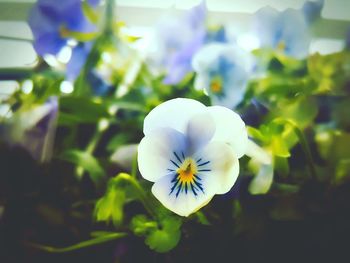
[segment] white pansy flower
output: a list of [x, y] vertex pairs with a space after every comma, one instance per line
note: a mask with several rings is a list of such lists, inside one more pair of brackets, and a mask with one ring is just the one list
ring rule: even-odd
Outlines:
[[224, 107], [218, 106], [207, 107], [201, 103], [195, 100], [179, 98], [162, 103], [151, 111], [146, 117], [144, 123], [144, 132], [145, 136], [140, 143], [138, 149], [138, 164], [141, 175], [147, 180], [154, 182], [152, 192], [155, 196], [165, 207], [181, 216], [188, 216], [207, 204], [215, 194], [225, 194], [232, 188], [239, 174], [239, 158], [245, 154], [248, 143], [247, 131], [244, 123], [238, 114]]

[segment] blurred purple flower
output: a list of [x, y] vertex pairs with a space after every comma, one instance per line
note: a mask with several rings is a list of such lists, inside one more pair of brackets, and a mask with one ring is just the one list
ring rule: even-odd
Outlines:
[[255, 64], [252, 57], [247, 53], [234, 44], [212, 43], [205, 46], [197, 52], [193, 59], [192, 64], [195, 71], [197, 73], [195, 81], [195, 88], [204, 90], [210, 97], [214, 105], [221, 105], [232, 109], [240, 103], [244, 95], [248, 80], [253, 71]]
[[2, 137], [5, 138], [8, 143], [14, 145], [20, 145], [26, 149], [32, 156], [35, 159], [42, 162], [49, 160], [51, 158], [57, 120], [58, 114], [58, 102], [56, 97], [51, 97], [45, 104], [31, 108], [30, 110], [24, 111], [18, 111], [6, 122], [2, 125], [1, 129]]
[[207, 10], [204, 0], [199, 5], [195, 6], [181, 17], [175, 16], [171, 17], [167, 16], [163, 21], [162, 19], [156, 28], [156, 40], [157, 50], [153, 57], [154, 60], [157, 67], [165, 69], [166, 75], [164, 82], [166, 84], [176, 84], [181, 81], [188, 72], [192, 71], [191, 61], [193, 56], [205, 43], [226, 41], [225, 30], [222, 28], [216, 31], [208, 31], [206, 27]]
[[94, 7], [95, 7], [99, 4], [101, 0], [87, 0], [87, 1], [89, 4], [90, 5]]
[[[38, 0], [30, 12], [28, 22], [34, 37], [34, 47], [37, 53], [42, 56], [48, 54], [56, 55], [67, 43], [68, 39], [64, 35], [64, 30], [83, 32], [92, 32], [95, 28], [86, 18], [83, 13], [81, 0], [60, 0], [59, 2], [54, 0]], [[95, 6], [99, 1], [96, 0], [89, 0], [88, 3]]]
[[255, 13], [254, 20], [254, 30], [260, 41], [261, 46], [266, 48], [267, 47], [281, 51], [287, 55], [298, 58], [303, 58], [308, 55], [311, 38], [309, 27], [309, 23], [313, 22], [318, 17], [323, 6], [323, 0], [316, 2], [306, 2], [303, 7], [299, 10], [289, 8], [282, 12], [280, 12], [269, 6], [262, 8]]

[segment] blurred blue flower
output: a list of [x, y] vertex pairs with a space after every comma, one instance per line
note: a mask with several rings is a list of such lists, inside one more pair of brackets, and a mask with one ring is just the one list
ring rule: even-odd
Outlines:
[[109, 83], [104, 78], [99, 72], [93, 69], [89, 71], [87, 75], [87, 79], [89, 83], [93, 90], [93, 94], [99, 96], [103, 96], [107, 94], [113, 87], [113, 85]]
[[249, 77], [252, 74], [254, 66], [254, 62], [251, 56], [234, 44], [213, 43], [205, 46], [195, 54], [192, 62], [193, 70], [197, 73], [195, 81], [195, 88], [204, 90], [210, 97], [214, 105], [221, 105], [232, 109], [240, 103], [244, 95]]
[[260, 41], [261, 47], [269, 47], [281, 51], [287, 55], [297, 58], [303, 58], [308, 55], [311, 38], [309, 27], [311, 22], [313, 22], [318, 17], [323, 6], [323, 0], [316, 2], [306, 2], [302, 9], [298, 10], [294, 9], [287, 9], [282, 12], [280, 12], [273, 8], [268, 6], [261, 9], [256, 12], [254, 18], [254, 30]]
[[192, 71], [191, 61], [193, 56], [205, 43], [212, 42], [222, 42], [226, 41], [226, 37], [224, 28], [219, 28], [215, 30], [207, 30], [206, 24], [207, 12], [204, 0], [199, 5], [194, 7], [181, 17], [175, 16], [170, 17], [168, 16], [162, 20], [160, 22], [156, 28], [156, 48], [156, 52], [152, 57], [157, 67], [165, 70], [166, 74], [164, 81], [165, 84], [176, 84], [181, 81], [188, 72]]
[[350, 26], [347, 31], [345, 43], [345, 48], [348, 50], [350, 50]]
[[324, 5], [324, 0], [320, 0], [316, 1], [306, 1], [302, 8], [302, 12], [303, 12], [306, 19], [309, 24], [313, 23], [315, 21], [319, 18], [320, 18], [322, 9]]
[[73, 48], [71, 57], [69, 61], [66, 66], [66, 76], [67, 80], [73, 82], [79, 74], [84, 65], [93, 45], [93, 42], [82, 42]]
[[54, 139], [58, 114], [58, 101], [56, 97], [51, 97], [45, 104], [33, 107], [28, 110], [20, 110], [15, 112], [13, 116], [1, 125], [1, 137], [5, 139], [10, 144], [15, 145], [19, 145], [26, 149], [32, 156], [35, 159], [42, 162], [47, 161], [51, 158]]
[[[62, 47], [66, 45], [68, 40], [65, 36], [64, 30], [80, 32], [92, 32], [95, 28], [86, 18], [83, 13], [81, 0], [62, 0], [58, 2], [54, 0], [38, 0], [31, 10], [29, 15], [28, 22], [34, 37], [34, 47], [37, 53], [40, 55], [50, 54], [55, 55], [60, 51]], [[89, 0], [88, 3], [95, 6], [98, 2], [97, 0]]]

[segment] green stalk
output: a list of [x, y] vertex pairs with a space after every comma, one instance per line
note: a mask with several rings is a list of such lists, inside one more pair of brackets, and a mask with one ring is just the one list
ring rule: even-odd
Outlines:
[[34, 75], [34, 70], [31, 68], [3, 68], [1, 69], [0, 70], [0, 80], [19, 80], [29, 78], [33, 73]]
[[54, 247], [38, 244], [37, 243], [25, 242], [25, 245], [34, 248], [45, 251], [51, 253], [64, 253], [84, 248], [89, 247], [96, 245], [114, 240], [116, 240], [124, 237], [128, 234], [124, 233], [112, 233], [110, 234], [103, 235], [92, 239], [75, 244], [67, 247], [61, 248]]
[[106, 3], [105, 16], [105, 20], [103, 26], [103, 30], [105, 34], [113, 34], [114, 32], [114, 25], [113, 27], [115, 20], [115, 10], [116, 6], [115, 4], [115, 0], [107, 0]]
[[30, 67], [8, 68], [1, 68], [0, 71], [0, 80], [22, 80], [28, 78], [29, 78], [33, 75], [38, 72], [41, 72], [45, 70], [49, 70], [52, 73], [56, 75], [61, 75], [61, 73], [50, 69], [46, 62], [40, 58], [38, 58], [38, 61], [34, 67]]
[[147, 211], [152, 217], [156, 219], [157, 218], [157, 214], [153, 200], [150, 199], [143, 189], [139, 183], [135, 178], [128, 174], [124, 173], [120, 173], [116, 178], [116, 180], [124, 181], [130, 184], [138, 193], [139, 200], [140, 200]]
[[33, 41], [34, 40], [22, 38], [16, 37], [4, 36], [0, 36], [0, 39], [4, 40], [17, 41], [32, 43]]
[[[97, 125], [96, 130], [85, 149], [85, 152], [91, 154], [92, 156], [99, 142], [103, 135], [104, 131], [106, 131], [110, 124], [111, 123], [104, 119], [101, 119]], [[77, 166], [76, 169], [76, 173], [79, 179], [80, 178], [81, 178], [84, 172], [84, 171], [83, 167], [79, 166]], [[103, 127], [102, 128], [101, 122], [104, 122], [102, 121], [107, 121], [107, 124]]]
[[310, 173], [313, 179], [317, 179], [317, 175], [316, 170], [311, 152], [310, 148], [305, 137], [303, 133], [297, 125], [296, 123], [291, 120], [285, 119], [278, 119], [274, 121], [277, 123], [286, 124], [290, 125], [293, 129], [294, 132], [298, 138], [303, 151], [305, 156], [307, 160], [307, 163], [309, 167]]

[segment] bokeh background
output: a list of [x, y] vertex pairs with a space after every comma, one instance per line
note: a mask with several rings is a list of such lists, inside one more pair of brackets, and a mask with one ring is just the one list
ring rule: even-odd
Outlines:
[[[240, 178], [228, 194], [215, 197], [209, 205], [187, 219], [180, 218], [156, 204], [159, 215], [152, 219], [147, 212], [147, 198], [156, 203], [150, 192], [151, 184], [142, 179], [132, 158], [136, 145], [143, 136], [142, 131], [143, 119], [150, 110], [162, 102], [175, 97], [188, 97], [196, 99], [207, 105], [216, 104], [206, 94], [193, 88], [195, 75], [193, 71], [178, 83], [164, 83], [162, 73], [154, 76], [152, 70], [147, 70], [148, 62], [143, 61], [127, 91], [115, 92], [126, 72], [113, 69], [114, 57], [102, 57], [109, 44], [95, 49], [114, 74], [107, 87], [103, 81], [89, 83], [94, 90], [82, 89], [81, 94], [75, 93], [73, 83], [66, 80], [64, 64], [70, 59], [72, 50], [39, 59], [32, 45], [33, 35], [27, 21], [31, 9], [35, 4], [34, 0], [0, 0], [0, 141], [0, 262], [172, 262], [314, 262], [318, 261], [347, 262], [347, 253], [350, 236], [350, 110], [349, 106], [350, 66], [349, 56], [350, 38], [350, 0], [325, 0], [319, 19], [310, 25], [311, 42], [306, 58], [297, 59], [270, 50], [266, 53], [254, 53], [258, 58], [269, 61], [263, 68], [267, 73], [251, 79], [240, 104], [232, 106], [250, 127], [250, 136], [275, 157], [274, 178], [266, 186], [262, 181], [255, 192], [248, 187], [259, 172], [250, 168], [249, 157], [242, 158]], [[118, 26], [123, 29], [114, 36], [120, 40], [119, 52], [128, 40], [141, 58], [149, 53], [158, 54], [155, 30], [172, 16], [180, 17], [202, 1], [140, 0], [117, 0], [115, 7]], [[255, 12], [268, 5], [281, 12], [289, 8], [301, 10], [305, 0], [206, 0], [208, 24], [226, 26], [226, 36], [233, 39], [242, 50], [251, 53], [259, 47], [256, 37], [250, 32]], [[6, 120], [11, 120], [12, 114], [14, 131], [25, 130], [25, 135], [12, 145], [13, 133], [6, 137]], [[130, 186], [130, 182], [140, 186], [146, 197], [140, 198]], [[77, 78], [76, 87], [82, 87], [91, 80]], [[96, 10], [104, 12], [103, 0]], [[32, 111], [32, 106], [40, 108], [39, 112]], [[30, 144], [28, 140], [36, 142], [41, 135], [43, 140]], [[125, 52], [134, 61], [131, 53]], [[120, 172], [130, 173], [120, 176]]]

